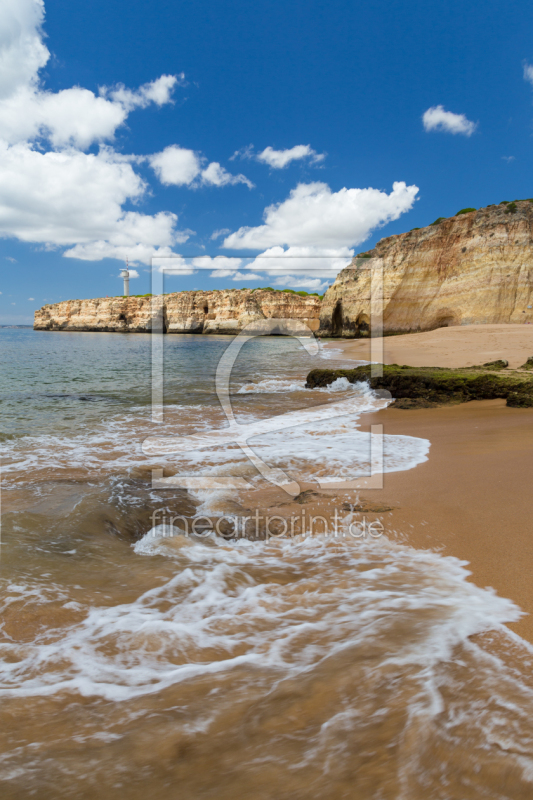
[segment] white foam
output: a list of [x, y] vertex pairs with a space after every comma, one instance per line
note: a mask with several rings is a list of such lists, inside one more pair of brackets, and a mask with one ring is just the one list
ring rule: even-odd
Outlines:
[[[192, 677], [226, 671], [238, 665], [254, 665], [277, 670], [279, 676], [295, 676], [348, 647], [376, 645], [380, 667], [388, 662], [416, 664], [422, 672], [449, 658], [454, 646], [472, 635], [518, 618], [519, 612], [512, 602], [468, 582], [464, 564], [454, 559], [381, 541], [360, 544], [348, 539], [329, 540], [279, 541], [273, 546], [250, 542], [197, 544], [189, 541], [184, 548], [174, 539], [148, 537], [159, 553], [175, 560], [176, 575], [139, 596], [135, 601], [109, 607], [91, 607], [85, 619], [75, 626], [47, 632], [38, 642], [21, 645], [8, 642], [1, 645], [7, 658], [0, 664], [0, 694], [5, 697], [49, 695], [65, 691], [117, 701], [153, 693]], [[260, 574], [273, 576], [264, 583], [256, 577]], [[393, 637], [397, 626], [403, 631], [403, 638]], [[409, 622], [416, 611], [417, 625]]]
[[305, 381], [300, 381], [277, 379], [266, 379], [255, 383], [249, 383], [244, 385], [238, 390], [238, 394], [280, 393], [301, 391], [305, 391]]

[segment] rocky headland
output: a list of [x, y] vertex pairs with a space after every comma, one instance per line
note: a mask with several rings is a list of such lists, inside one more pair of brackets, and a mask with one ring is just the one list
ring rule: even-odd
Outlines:
[[286, 319], [303, 321], [313, 331], [318, 331], [321, 298], [314, 295], [302, 295], [290, 292], [264, 289], [213, 291], [184, 291], [155, 297], [147, 296], [114, 297], [82, 300], [71, 300], [44, 306], [35, 313], [34, 329], [56, 331], [101, 331], [105, 332], [140, 333], [151, 332], [154, 319], [159, 329], [167, 333], [216, 334], [238, 334], [248, 323], [271, 319]]
[[371, 250], [354, 258], [350, 266], [342, 270], [323, 298], [320, 316], [320, 334], [349, 338], [369, 335], [372, 313], [379, 314], [382, 301], [384, 334], [431, 330], [439, 327], [485, 323], [518, 323], [533, 322], [533, 200], [522, 200], [490, 206], [476, 210], [465, 210], [450, 218], [436, 220], [432, 225], [383, 239]]
[[238, 333], [249, 322], [274, 318], [301, 320], [324, 336], [356, 338], [369, 336], [373, 318], [385, 334], [410, 333], [458, 325], [516, 323], [533, 323], [533, 199], [501, 203], [476, 210], [466, 208], [451, 218], [440, 218], [429, 226], [382, 239], [374, 249], [355, 257], [350, 265], [341, 271], [322, 299], [317, 296], [268, 289], [204, 291], [187, 291], [169, 294], [154, 299], [150, 296], [101, 298], [86, 300], [73, 300], [44, 306], [35, 313], [35, 330], [150, 332], [154, 315], [167, 333]]

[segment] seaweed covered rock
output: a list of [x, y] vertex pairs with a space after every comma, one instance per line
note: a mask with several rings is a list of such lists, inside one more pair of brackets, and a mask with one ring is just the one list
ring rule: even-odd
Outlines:
[[509, 364], [507, 360], [500, 359], [493, 361], [484, 363], [482, 366], [485, 368], [493, 370], [499, 370], [508, 368]]
[[[505, 399], [508, 406], [519, 407], [533, 407], [533, 375], [511, 372], [504, 375], [475, 367], [455, 369], [390, 365], [379, 365], [378, 375], [372, 375], [372, 365], [365, 365], [353, 369], [333, 370], [321, 369], [313, 370], [307, 377], [306, 388], [315, 388], [327, 386], [340, 377], [344, 377], [351, 383], [368, 382], [373, 390], [387, 390], [395, 400], [394, 405], [399, 408], [430, 407], [439, 405], [463, 403], [471, 400], [492, 399]], [[499, 366], [496, 370], [504, 369]]]

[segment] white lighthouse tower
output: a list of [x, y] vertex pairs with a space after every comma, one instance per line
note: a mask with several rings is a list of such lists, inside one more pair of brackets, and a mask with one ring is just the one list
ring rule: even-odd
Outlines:
[[122, 268], [120, 277], [122, 277], [124, 281], [124, 296], [129, 297], [129, 267], [128, 260], [126, 260], [126, 266], [123, 270]]

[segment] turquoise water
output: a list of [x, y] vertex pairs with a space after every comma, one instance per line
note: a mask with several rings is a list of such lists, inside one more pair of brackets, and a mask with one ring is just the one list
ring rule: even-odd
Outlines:
[[[74, 433], [104, 419], [151, 403], [151, 337], [147, 334], [81, 333], [35, 331], [27, 329], [0, 329], [0, 393], [2, 434], [33, 435], [46, 432]], [[164, 337], [165, 402], [171, 404], [219, 406], [214, 387], [216, 365], [233, 337], [176, 335]], [[233, 385], [237, 386], [270, 376], [274, 378], [300, 378], [317, 365], [317, 358], [311, 358], [296, 341], [286, 338], [272, 337], [249, 342], [238, 359], [232, 374]], [[241, 406], [246, 399], [240, 396]]]

